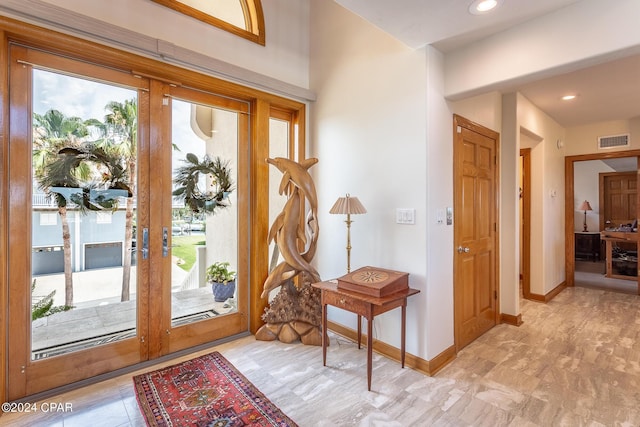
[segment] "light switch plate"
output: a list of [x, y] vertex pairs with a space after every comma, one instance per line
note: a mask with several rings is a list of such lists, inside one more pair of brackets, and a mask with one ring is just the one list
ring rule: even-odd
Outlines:
[[411, 208], [397, 208], [396, 211], [396, 224], [407, 224], [411, 225], [415, 224], [415, 209]]

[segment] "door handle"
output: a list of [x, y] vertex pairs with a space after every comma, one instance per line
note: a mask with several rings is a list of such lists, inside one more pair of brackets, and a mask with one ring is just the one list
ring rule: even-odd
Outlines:
[[146, 259], [148, 258], [149, 250], [149, 232], [148, 228], [143, 228], [142, 239], [142, 246], [141, 251], [142, 255], [142, 259]]
[[468, 253], [470, 252], [470, 248], [469, 247], [465, 247], [459, 246], [457, 249], [458, 253]]
[[168, 227], [163, 227], [162, 232], [162, 241], [163, 245], [162, 254], [163, 257], [167, 257], [168, 255], [169, 250], [168, 245]]

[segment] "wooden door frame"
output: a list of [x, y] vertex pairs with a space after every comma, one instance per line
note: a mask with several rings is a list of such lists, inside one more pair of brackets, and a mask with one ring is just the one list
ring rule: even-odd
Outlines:
[[[176, 66], [157, 60], [140, 56], [117, 49], [4, 17], [0, 17], [0, 63], [7, 64], [9, 55], [9, 41], [20, 45], [69, 58], [79, 59], [117, 70], [137, 70], [132, 75], [150, 77], [154, 79], [247, 101], [251, 104], [251, 113], [249, 118], [251, 125], [250, 143], [251, 147], [249, 185], [252, 191], [249, 213], [251, 220], [249, 238], [250, 245], [249, 262], [250, 275], [247, 291], [249, 295], [248, 305], [239, 309], [248, 319], [248, 331], [254, 333], [263, 323], [261, 317], [268, 302], [260, 297], [264, 281], [268, 274], [268, 251], [259, 249], [266, 245], [268, 230], [268, 206], [264, 202], [264, 195], [268, 193], [269, 166], [265, 160], [268, 156], [269, 112], [272, 107], [290, 111], [297, 126], [297, 155], [302, 159], [305, 153], [306, 105], [302, 102]], [[9, 71], [7, 66], [0, 68], [0, 188], [0, 246], [8, 250], [12, 233], [8, 229], [10, 194], [23, 190], [20, 188], [12, 188], [9, 181], [9, 137]], [[8, 289], [9, 285], [8, 274], [13, 265], [9, 265], [9, 250], [0, 251], [0, 326], [0, 348], [7, 349], [7, 321], [9, 313]], [[8, 352], [0, 351], [0, 400], [8, 401], [7, 380]]]
[[[569, 156], [565, 157], [565, 273], [567, 286], [575, 286], [575, 249], [574, 226], [574, 214], [575, 210], [574, 201], [575, 194], [574, 175], [574, 163], [581, 161], [614, 159], [628, 157], [637, 157], [640, 165], [640, 150], [628, 150], [626, 151], [620, 151], [601, 153], [597, 153]], [[640, 217], [640, 191], [638, 191], [637, 198], [637, 211], [636, 215]], [[640, 275], [638, 278], [638, 292], [640, 295]], [[640, 173], [638, 176], [638, 184], [640, 184]]]
[[522, 203], [522, 240], [521, 245], [522, 249], [521, 253], [522, 267], [522, 279], [523, 297], [527, 299], [531, 299], [530, 280], [530, 266], [531, 262], [530, 255], [531, 251], [530, 247], [531, 233], [531, 148], [520, 149], [520, 157], [522, 157], [522, 191], [521, 195]]
[[[461, 126], [480, 134], [496, 140], [495, 154], [494, 199], [495, 219], [495, 228], [493, 240], [495, 255], [494, 267], [495, 281], [495, 303], [494, 326], [499, 324], [501, 320], [500, 307], [500, 237], [499, 233], [500, 227], [500, 177], [501, 153], [500, 134], [486, 127], [476, 123], [460, 115], [453, 114], [453, 163], [452, 167], [453, 171], [454, 189], [454, 205], [457, 198], [455, 192], [458, 187], [456, 180], [456, 166], [457, 144], [458, 134], [457, 127]], [[459, 336], [460, 332], [456, 319], [456, 308], [458, 295], [456, 283], [456, 261], [454, 260], [453, 266], [454, 316], [454, 345], [456, 353], [461, 350]], [[453, 250], [457, 251], [456, 244], [460, 238], [455, 219], [454, 220], [454, 241]], [[454, 206], [454, 214], [458, 210], [458, 206]], [[454, 258], [457, 254], [453, 253]]]

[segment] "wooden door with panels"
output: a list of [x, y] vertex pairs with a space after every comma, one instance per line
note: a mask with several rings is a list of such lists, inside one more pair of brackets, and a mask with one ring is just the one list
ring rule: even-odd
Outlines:
[[499, 133], [474, 123], [458, 115], [454, 115], [454, 322], [456, 351], [460, 350], [497, 324], [499, 319], [498, 300], [498, 269], [497, 197], [498, 173], [497, 158], [499, 143]]
[[608, 227], [618, 227], [621, 225], [632, 224], [636, 218], [637, 204], [637, 172], [625, 172], [599, 173], [600, 200], [600, 204], [602, 211], [600, 218], [600, 231]]

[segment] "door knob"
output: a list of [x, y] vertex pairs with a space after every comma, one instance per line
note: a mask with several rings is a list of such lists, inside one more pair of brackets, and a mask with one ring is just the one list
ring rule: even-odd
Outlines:
[[457, 249], [458, 253], [468, 253], [470, 252], [470, 248], [469, 247], [465, 247], [459, 246]]

